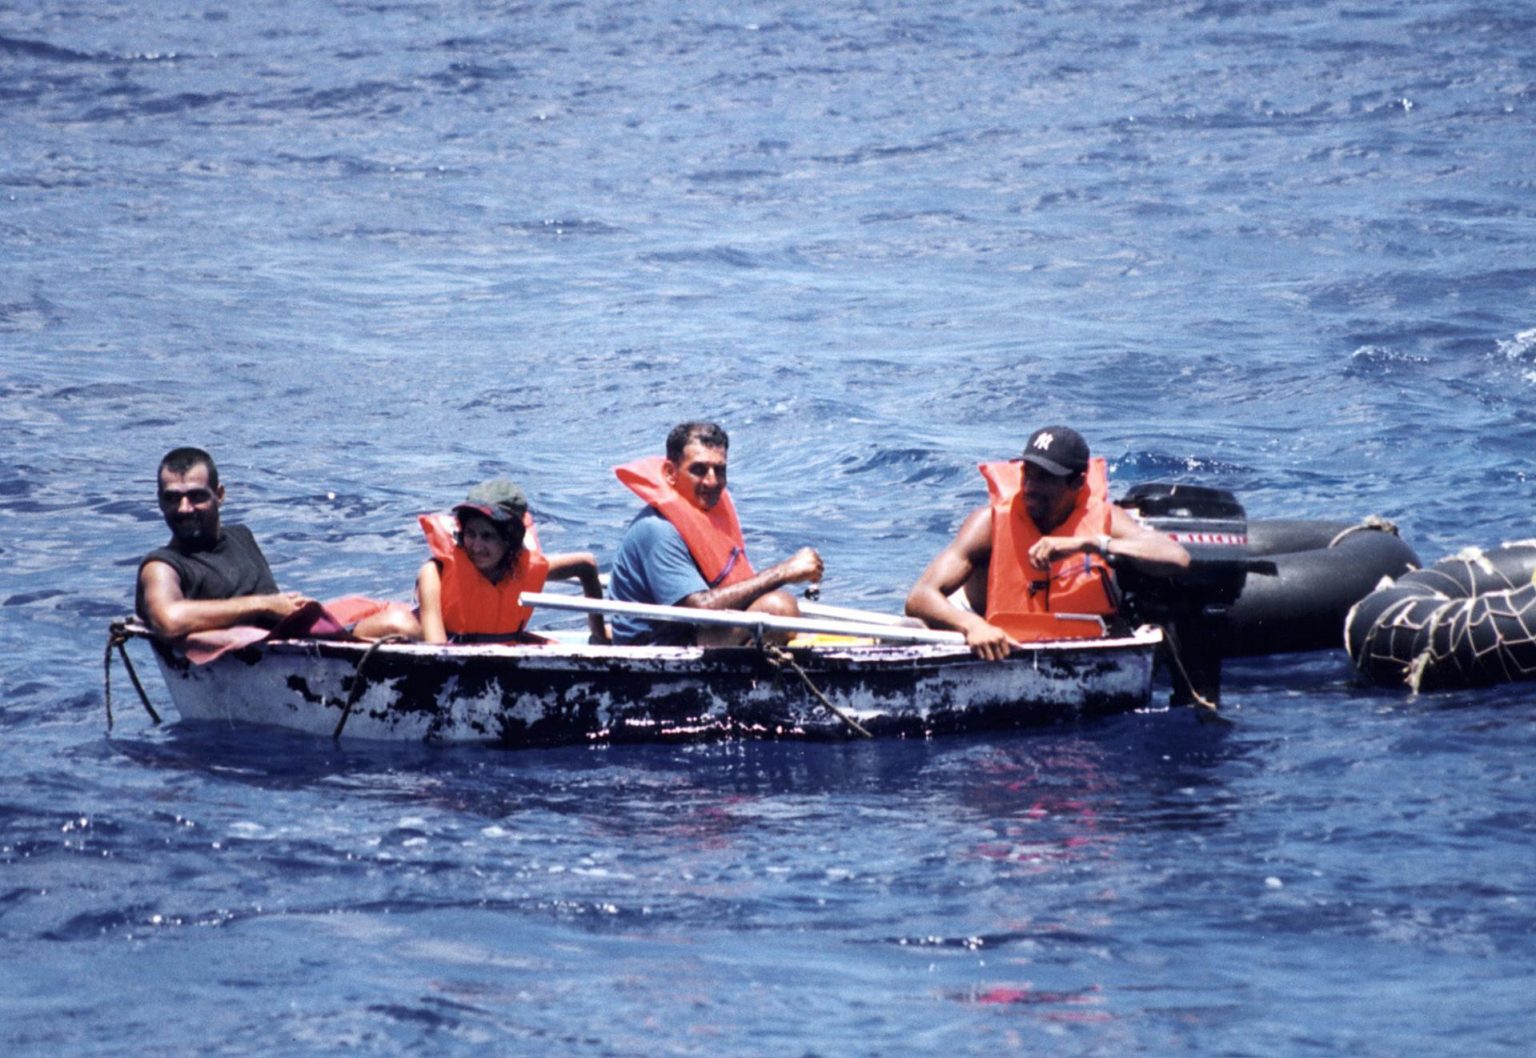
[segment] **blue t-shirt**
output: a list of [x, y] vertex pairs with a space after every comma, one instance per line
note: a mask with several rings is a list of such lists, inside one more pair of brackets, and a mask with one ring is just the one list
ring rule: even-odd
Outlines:
[[[707, 590], [708, 586], [677, 529], [652, 507], [646, 507], [633, 520], [623, 536], [610, 572], [609, 594], [614, 600], [674, 606], [687, 596]], [[609, 620], [614, 643], [674, 645], [694, 643], [693, 626], [671, 622], [656, 622], [620, 615], [612, 615]]]

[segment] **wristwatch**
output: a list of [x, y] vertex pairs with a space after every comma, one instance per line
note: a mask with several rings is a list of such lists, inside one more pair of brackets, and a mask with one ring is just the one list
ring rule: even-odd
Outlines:
[[1101, 556], [1108, 557], [1110, 553], [1111, 536], [1107, 534], [1101, 534], [1097, 539], [1097, 544], [1098, 550]]

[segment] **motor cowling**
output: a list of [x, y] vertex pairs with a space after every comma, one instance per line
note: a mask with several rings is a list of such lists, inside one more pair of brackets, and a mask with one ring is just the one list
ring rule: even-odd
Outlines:
[[1117, 571], [1128, 614], [1135, 620], [1159, 623], [1170, 615], [1192, 612], [1218, 616], [1241, 595], [1250, 563], [1246, 510], [1230, 491], [1213, 487], [1145, 482], [1132, 487], [1117, 504], [1147, 526], [1164, 533], [1185, 547], [1191, 558], [1189, 570], [1175, 577], [1152, 576], [1128, 566]]

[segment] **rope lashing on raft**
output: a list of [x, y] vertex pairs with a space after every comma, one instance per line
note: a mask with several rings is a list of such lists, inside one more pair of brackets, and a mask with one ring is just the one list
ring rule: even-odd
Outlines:
[[1357, 670], [1377, 684], [1404, 684], [1412, 691], [1473, 687], [1536, 679], [1536, 540], [1510, 543], [1491, 551], [1467, 548], [1431, 566], [1383, 583], [1351, 610], [1345, 626], [1346, 645]]
[[352, 711], [366, 685], [363, 677], [365, 668], [379, 648], [387, 644], [409, 642], [409, 637], [397, 634], [382, 637], [374, 641], [363, 654], [353, 672], [350, 691], [337, 724], [333, 732], [333, 740], [339, 740]]
[[787, 668], [798, 676], [805, 686], [822, 705], [858, 735], [864, 738], [872, 738], [872, 734], [855, 719], [830, 701], [827, 697], [815, 684], [787, 649], [764, 641], [759, 636], [757, 646], [769, 663], [776, 669]]
[[112, 651], [116, 648], [140, 700], [154, 724], [161, 724], [161, 718], [149, 700], [126, 649], [125, 643], [132, 637], [127, 630], [127, 622], [119, 620], [110, 624], [104, 655], [104, 698], [108, 731], [113, 730], [113, 717], [111, 691], [111, 673]]
[[1400, 536], [1399, 529], [1395, 523], [1378, 515], [1369, 515], [1356, 524], [1348, 527], [1337, 534], [1328, 542], [1327, 547], [1332, 548], [1354, 533], [1370, 531], [1386, 532], [1394, 536]]

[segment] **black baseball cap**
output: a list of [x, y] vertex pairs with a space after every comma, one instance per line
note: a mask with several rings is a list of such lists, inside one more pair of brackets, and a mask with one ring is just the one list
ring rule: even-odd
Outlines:
[[1048, 426], [1035, 431], [1028, 440], [1022, 454], [1022, 461], [1033, 464], [1054, 475], [1064, 477], [1082, 473], [1087, 469], [1090, 453], [1088, 445], [1082, 436], [1073, 429], [1063, 426]]

